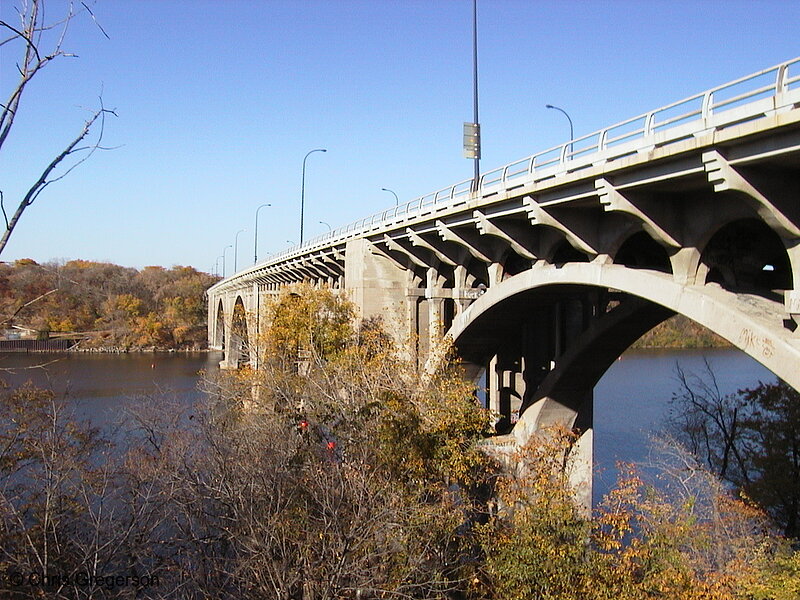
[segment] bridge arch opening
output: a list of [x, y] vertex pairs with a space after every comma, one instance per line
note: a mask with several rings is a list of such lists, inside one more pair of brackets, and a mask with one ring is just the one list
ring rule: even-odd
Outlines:
[[622, 244], [614, 257], [613, 263], [636, 269], [649, 269], [667, 273], [672, 273], [671, 263], [666, 249], [658, 243], [645, 231], [640, 231], [627, 238]]
[[225, 314], [222, 300], [220, 300], [217, 307], [215, 324], [214, 335], [214, 346], [224, 351], [225, 349], [226, 338], [225, 333]]
[[250, 347], [249, 340], [247, 322], [247, 316], [242, 297], [238, 296], [235, 302], [232, 317], [230, 346], [227, 350], [229, 364], [234, 364], [239, 367], [249, 363], [249, 351]]
[[590, 258], [584, 253], [578, 250], [566, 240], [563, 240], [554, 247], [551, 263], [557, 266], [561, 266], [570, 263], [585, 263], [590, 262]]
[[455, 300], [452, 298], [444, 298], [442, 306], [442, 332], [449, 330], [452, 324], [456, 314], [456, 309]]
[[700, 266], [698, 279], [707, 283], [715, 283], [730, 291], [751, 293], [769, 297], [779, 290], [792, 289], [792, 274], [790, 260], [784, 244], [779, 235], [761, 220], [755, 219], [740, 219], [726, 224], [717, 230], [711, 237], [701, 253]]
[[454, 269], [451, 265], [440, 264], [437, 270], [440, 281], [440, 287], [443, 289], [451, 289], [455, 288], [455, 276]]
[[487, 264], [473, 257], [472, 257], [467, 264], [466, 269], [467, 275], [465, 283], [468, 288], [477, 288], [482, 285], [485, 288], [489, 286], [489, 272]]
[[503, 280], [519, 274], [531, 268], [532, 264], [530, 260], [524, 258], [509, 248], [504, 257], [503, 264]]

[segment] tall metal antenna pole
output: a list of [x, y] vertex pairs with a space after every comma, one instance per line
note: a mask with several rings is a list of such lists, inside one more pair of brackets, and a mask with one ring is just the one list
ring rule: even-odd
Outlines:
[[[477, 0], [473, 0], [473, 106], [474, 110], [473, 115], [473, 122], [477, 125], [479, 124], [478, 101], [478, 63], [477, 40]], [[478, 151], [474, 159], [474, 182], [473, 186], [477, 190], [479, 184], [480, 172], [480, 145]]]

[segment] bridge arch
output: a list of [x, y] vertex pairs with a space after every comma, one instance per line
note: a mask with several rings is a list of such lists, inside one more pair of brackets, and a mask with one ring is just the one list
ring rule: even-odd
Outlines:
[[553, 248], [552, 256], [548, 262], [558, 265], [563, 265], [569, 263], [585, 263], [590, 261], [590, 257], [582, 251], [575, 248], [568, 240], [564, 239]]
[[464, 283], [466, 288], [476, 288], [481, 284], [485, 287], [489, 287], [491, 281], [490, 276], [489, 266], [488, 264], [473, 257], [467, 262], [465, 269], [465, 276]]
[[[564, 304], [583, 294], [585, 298], [594, 298], [593, 316], [565, 349], [553, 349], [558, 339], [547, 341], [545, 334], [538, 343], [548, 345], [555, 359], [543, 368], [536, 362], [533, 369], [520, 365], [503, 367], [508, 371], [516, 369], [526, 388], [519, 422], [514, 429], [514, 436], [522, 443], [535, 429], [558, 420], [572, 426], [581, 422], [581, 412], [591, 414], [591, 394], [595, 384], [617, 357], [642, 334], [674, 313], [682, 314], [721, 336], [765, 366], [796, 389], [800, 389], [800, 343], [775, 317], [775, 303], [758, 295], [735, 293], [713, 283], [705, 285], [680, 285], [668, 274], [646, 269], [631, 269], [623, 265], [590, 263], [570, 263], [560, 266], [538, 265], [489, 289], [455, 319], [449, 333], [465, 360], [479, 364], [492, 358], [475, 352], [492, 352], [504, 347], [524, 350], [526, 328], [521, 324], [534, 307]], [[533, 325], [534, 335], [541, 335], [551, 321], [546, 320]]]

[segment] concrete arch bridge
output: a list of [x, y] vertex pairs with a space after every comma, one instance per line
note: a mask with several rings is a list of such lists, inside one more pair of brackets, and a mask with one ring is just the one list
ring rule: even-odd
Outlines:
[[591, 434], [592, 388], [611, 363], [642, 334], [673, 314], [680, 313], [714, 331], [800, 390], [800, 57], [671, 104], [483, 174], [478, 182], [467, 180], [335, 230], [226, 278], [208, 290], [209, 346], [225, 351], [223, 367], [258, 361], [246, 343], [257, 336], [264, 299], [290, 283], [306, 281], [346, 291], [364, 317], [381, 315], [399, 337], [418, 335], [420, 360], [424, 359], [433, 340], [446, 330], [475, 374], [486, 369], [489, 404], [510, 424], [519, 417], [512, 436], [521, 442], [536, 428], [559, 421]]

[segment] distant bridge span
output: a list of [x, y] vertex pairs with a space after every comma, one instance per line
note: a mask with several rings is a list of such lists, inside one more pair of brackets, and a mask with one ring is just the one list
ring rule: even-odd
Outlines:
[[543, 423], [561, 419], [590, 433], [592, 387], [608, 366], [639, 336], [670, 315], [680, 313], [710, 328], [800, 390], [800, 57], [483, 174], [476, 186], [471, 179], [373, 215], [273, 256], [222, 281], [209, 289], [209, 346], [225, 350], [224, 367], [257, 360], [246, 353], [244, 340], [256, 337], [263, 298], [294, 282], [308, 281], [346, 291], [364, 317], [381, 315], [398, 337], [418, 336], [421, 360], [436, 337], [449, 330], [462, 356], [477, 372], [486, 368], [489, 403], [510, 424], [523, 414], [514, 434], [519, 440]]

